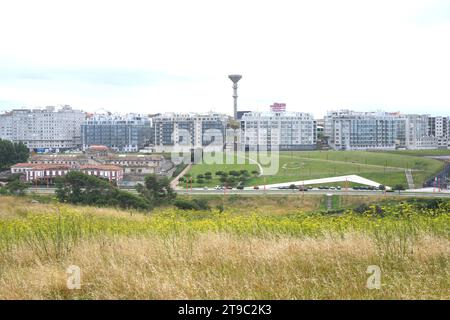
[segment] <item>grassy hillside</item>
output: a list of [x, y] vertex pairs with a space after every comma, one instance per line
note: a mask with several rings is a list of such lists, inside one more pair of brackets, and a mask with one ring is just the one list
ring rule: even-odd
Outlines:
[[[443, 168], [443, 162], [433, 159], [421, 157], [414, 154], [403, 154], [391, 152], [339, 151], [296, 151], [292, 152], [279, 152], [278, 172], [274, 175], [265, 175], [248, 180], [247, 185], [267, 184], [328, 177], [333, 176], [356, 174], [383, 184], [391, 186], [398, 184], [406, 185], [405, 169], [412, 169], [415, 186], [420, 188], [425, 180]], [[220, 183], [214, 175], [215, 172], [220, 170], [224, 171], [246, 169], [250, 171], [258, 169], [257, 165], [248, 162], [244, 165], [230, 164], [226, 165], [216, 164], [202, 164], [193, 166], [190, 173], [195, 177], [208, 171], [212, 172], [215, 179], [210, 182], [206, 181], [202, 185], [194, 184], [194, 186], [214, 186]]]
[[[418, 209], [411, 204], [385, 204], [382, 208], [372, 207], [362, 214], [348, 212], [340, 216], [305, 213], [301, 209], [287, 210], [286, 214], [256, 213], [250, 205], [245, 213], [233, 210], [222, 212], [187, 212], [166, 208], [148, 215], [134, 212], [50, 204], [31, 204], [28, 199], [0, 197], [0, 299], [114, 299], [244, 299], [384, 299], [388, 298], [411, 299], [449, 299], [448, 271], [450, 266], [450, 203], [443, 204], [437, 209]], [[69, 290], [66, 285], [66, 269], [70, 264], [81, 268], [81, 290]], [[378, 265], [381, 269], [381, 289], [370, 290], [366, 288], [368, 265]]]

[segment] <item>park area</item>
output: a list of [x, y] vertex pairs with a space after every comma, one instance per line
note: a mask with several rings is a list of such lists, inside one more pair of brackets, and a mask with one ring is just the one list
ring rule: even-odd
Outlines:
[[[407, 188], [406, 170], [411, 170], [415, 188], [420, 188], [425, 180], [442, 170], [445, 162], [427, 156], [440, 155], [450, 155], [450, 150], [440, 150], [434, 151], [420, 151], [377, 152], [359, 151], [303, 151], [281, 152], [272, 155], [278, 159], [276, 174], [266, 174], [264, 164], [260, 167], [255, 163], [259, 160], [256, 154], [241, 153], [234, 157], [235, 163], [219, 164], [209, 164], [205, 163], [193, 165], [184, 183], [180, 183], [180, 187], [213, 187], [217, 185], [223, 185], [226, 180], [220, 175], [216, 175], [217, 172], [225, 172], [229, 175], [230, 171], [238, 171], [245, 170], [248, 174], [245, 179], [240, 175], [235, 175], [235, 180], [240, 181], [246, 186], [269, 184], [350, 175], [357, 175], [377, 182], [387, 186], [403, 185]], [[238, 159], [245, 160], [245, 164], [236, 164]], [[206, 175], [210, 174], [210, 178], [206, 179]], [[193, 183], [189, 183], [191, 178]]]

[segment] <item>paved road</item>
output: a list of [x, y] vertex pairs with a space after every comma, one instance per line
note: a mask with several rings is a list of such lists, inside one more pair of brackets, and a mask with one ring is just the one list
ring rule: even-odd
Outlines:
[[[304, 192], [305, 195], [324, 195], [329, 194], [338, 195], [361, 196], [383, 196], [385, 195], [391, 197], [427, 197], [446, 198], [450, 198], [450, 193], [438, 192], [422, 192], [402, 191], [401, 193], [395, 192], [389, 192], [385, 193], [381, 191], [367, 191], [347, 190], [349, 191], [341, 190], [312, 190]], [[304, 193], [297, 190], [281, 190], [273, 189], [271, 190], [228, 190], [224, 191], [216, 190], [174, 190], [179, 194], [204, 195], [245, 195], [252, 196], [275, 195], [293, 195], [295, 194], [300, 196]], [[56, 188], [31, 188], [27, 190], [29, 193], [46, 194], [53, 194]], [[130, 189], [129, 192], [136, 193], [135, 189]]]

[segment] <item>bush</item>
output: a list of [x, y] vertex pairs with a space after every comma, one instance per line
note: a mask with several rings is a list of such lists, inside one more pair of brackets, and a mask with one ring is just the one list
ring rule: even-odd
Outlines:
[[199, 174], [198, 176], [197, 174], [197, 179], [204, 179], [204, 175], [203, 174]]
[[393, 189], [393, 190], [401, 192], [400, 191], [406, 190], [405, 189], [405, 188], [402, 184], [398, 184], [394, 186]]
[[18, 180], [13, 180], [6, 185], [6, 189], [8, 190], [10, 194], [17, 195], [22, 195], [24, 194], [26, 189], [28, 189], [28, 185]]
[[203, 199], [201, 199], [185, 200], [179, 199], [174, 202], [174, 205], [178, 208], [182, 210], [210, 210], [207, 200]]
[[220, 171], [216, 171], [215, 174], [217, 176], [222, 176], [224, 172], [219, 170]]
[[7, 195], [8, 194], [8, 190], [6, 188], [2, 187], [0, 187], [0, 195]]
[[229, 175], [234, 176], [236, 177], [240, 175], [240, 173], [238, 171], [232, 170], [230, 172], [229, 170]]

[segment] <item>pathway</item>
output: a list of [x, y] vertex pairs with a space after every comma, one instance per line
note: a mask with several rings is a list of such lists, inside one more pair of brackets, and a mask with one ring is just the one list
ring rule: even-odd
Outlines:
[[411, 169], [406, 169], [408, 170], [405, 170], [406, 177], [408, 185], [409, 190], [410, 189], [414, 189], [415, 187], [413, 178]]
[[170, 184], [171, 188], [174, 189], [178, 186], [179, 182], [179, 179], [182, 177], [191, 169], [192, 165], [193, 164], [189, 164], [171, 181]]

